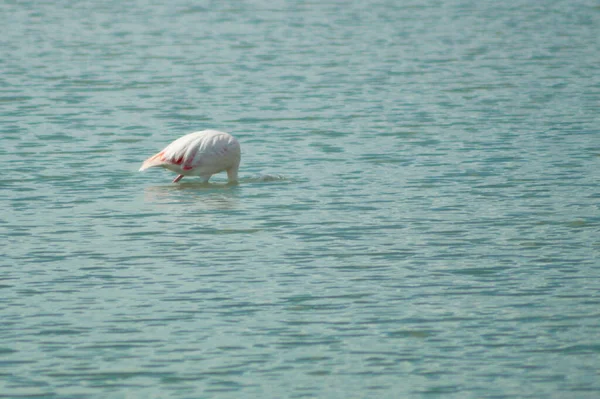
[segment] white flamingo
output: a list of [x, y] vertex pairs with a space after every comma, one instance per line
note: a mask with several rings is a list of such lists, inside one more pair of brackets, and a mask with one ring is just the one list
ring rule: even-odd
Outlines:
[[238, 181], [238, 171], [241, 158], [241, 150], [239, 142], [230, 134], [214, 130], [206, 130], [188, 134], [174, 141], [160, 152], [144, 161], [139, 171], [145, 170], [152, 167], [161, 167], [171, 170], [179, 175], [172, 182], [177, 183], [185, 176], [200, 176], [204, 182], [208, 182], [212, 175], [226, 170], [230, 184]]

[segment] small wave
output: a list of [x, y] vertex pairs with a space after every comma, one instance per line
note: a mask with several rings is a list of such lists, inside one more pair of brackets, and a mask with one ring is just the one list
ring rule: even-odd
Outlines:
[[247, 182], [249, 183], [262, 182], [287, 181], [289, 179], [282, 175], [275, 175], [266, 174], [262, 175], [256, 175], [246, 178], [242, 179], [240, 183]]

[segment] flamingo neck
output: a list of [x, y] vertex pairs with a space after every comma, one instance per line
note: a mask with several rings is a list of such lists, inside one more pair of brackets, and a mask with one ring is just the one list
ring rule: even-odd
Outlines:
[[238, 167], [234, 167], [227, 170], [228, 181], [231, 183], [237, 182], [238, 180]]

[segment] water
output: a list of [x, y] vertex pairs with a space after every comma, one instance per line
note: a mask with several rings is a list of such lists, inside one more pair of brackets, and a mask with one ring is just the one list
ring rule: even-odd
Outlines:
[[[0, 304], [0, 397], [55, 398], [292, 398], [309, 397], [332, 398], [596, 398], [600, 396], [600, 228], [598, 171], [600, 167], [600, 8], [595, 1], [499, 2], [491, 1], [269, 2], [115, 1], [4, 2], [0, 7], [0, 152], [3, 168], [0, 192]], [[242, 144], [241, 184], [229, 187], [223, 174], [206, 186], [190, 178], [171, 185], [174, 175], [164, 170], [137, 171], [142, 161], [182, 134], [209, 128], [232, 132]]]

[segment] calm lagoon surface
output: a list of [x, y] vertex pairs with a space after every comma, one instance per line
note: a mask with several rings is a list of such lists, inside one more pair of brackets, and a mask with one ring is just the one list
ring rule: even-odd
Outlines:
[[[24, 1], [0, 3], [0, 157], [3, 169], [0, 192], [0, 398], [90, 398], [599, 398], [600, 384], [600, 5], [592, 0], [509, 1], [474, 0], [376, 1]], [[239, 138], [243, 152], [239, 186], [226, 185], [226, 174], [216, 175], [208, 185], [190, 177], [172, 185], [173, 174], [160, 168], [138, 173], [141, 162], [183, 134], [204, 129], [224, 130]]]

